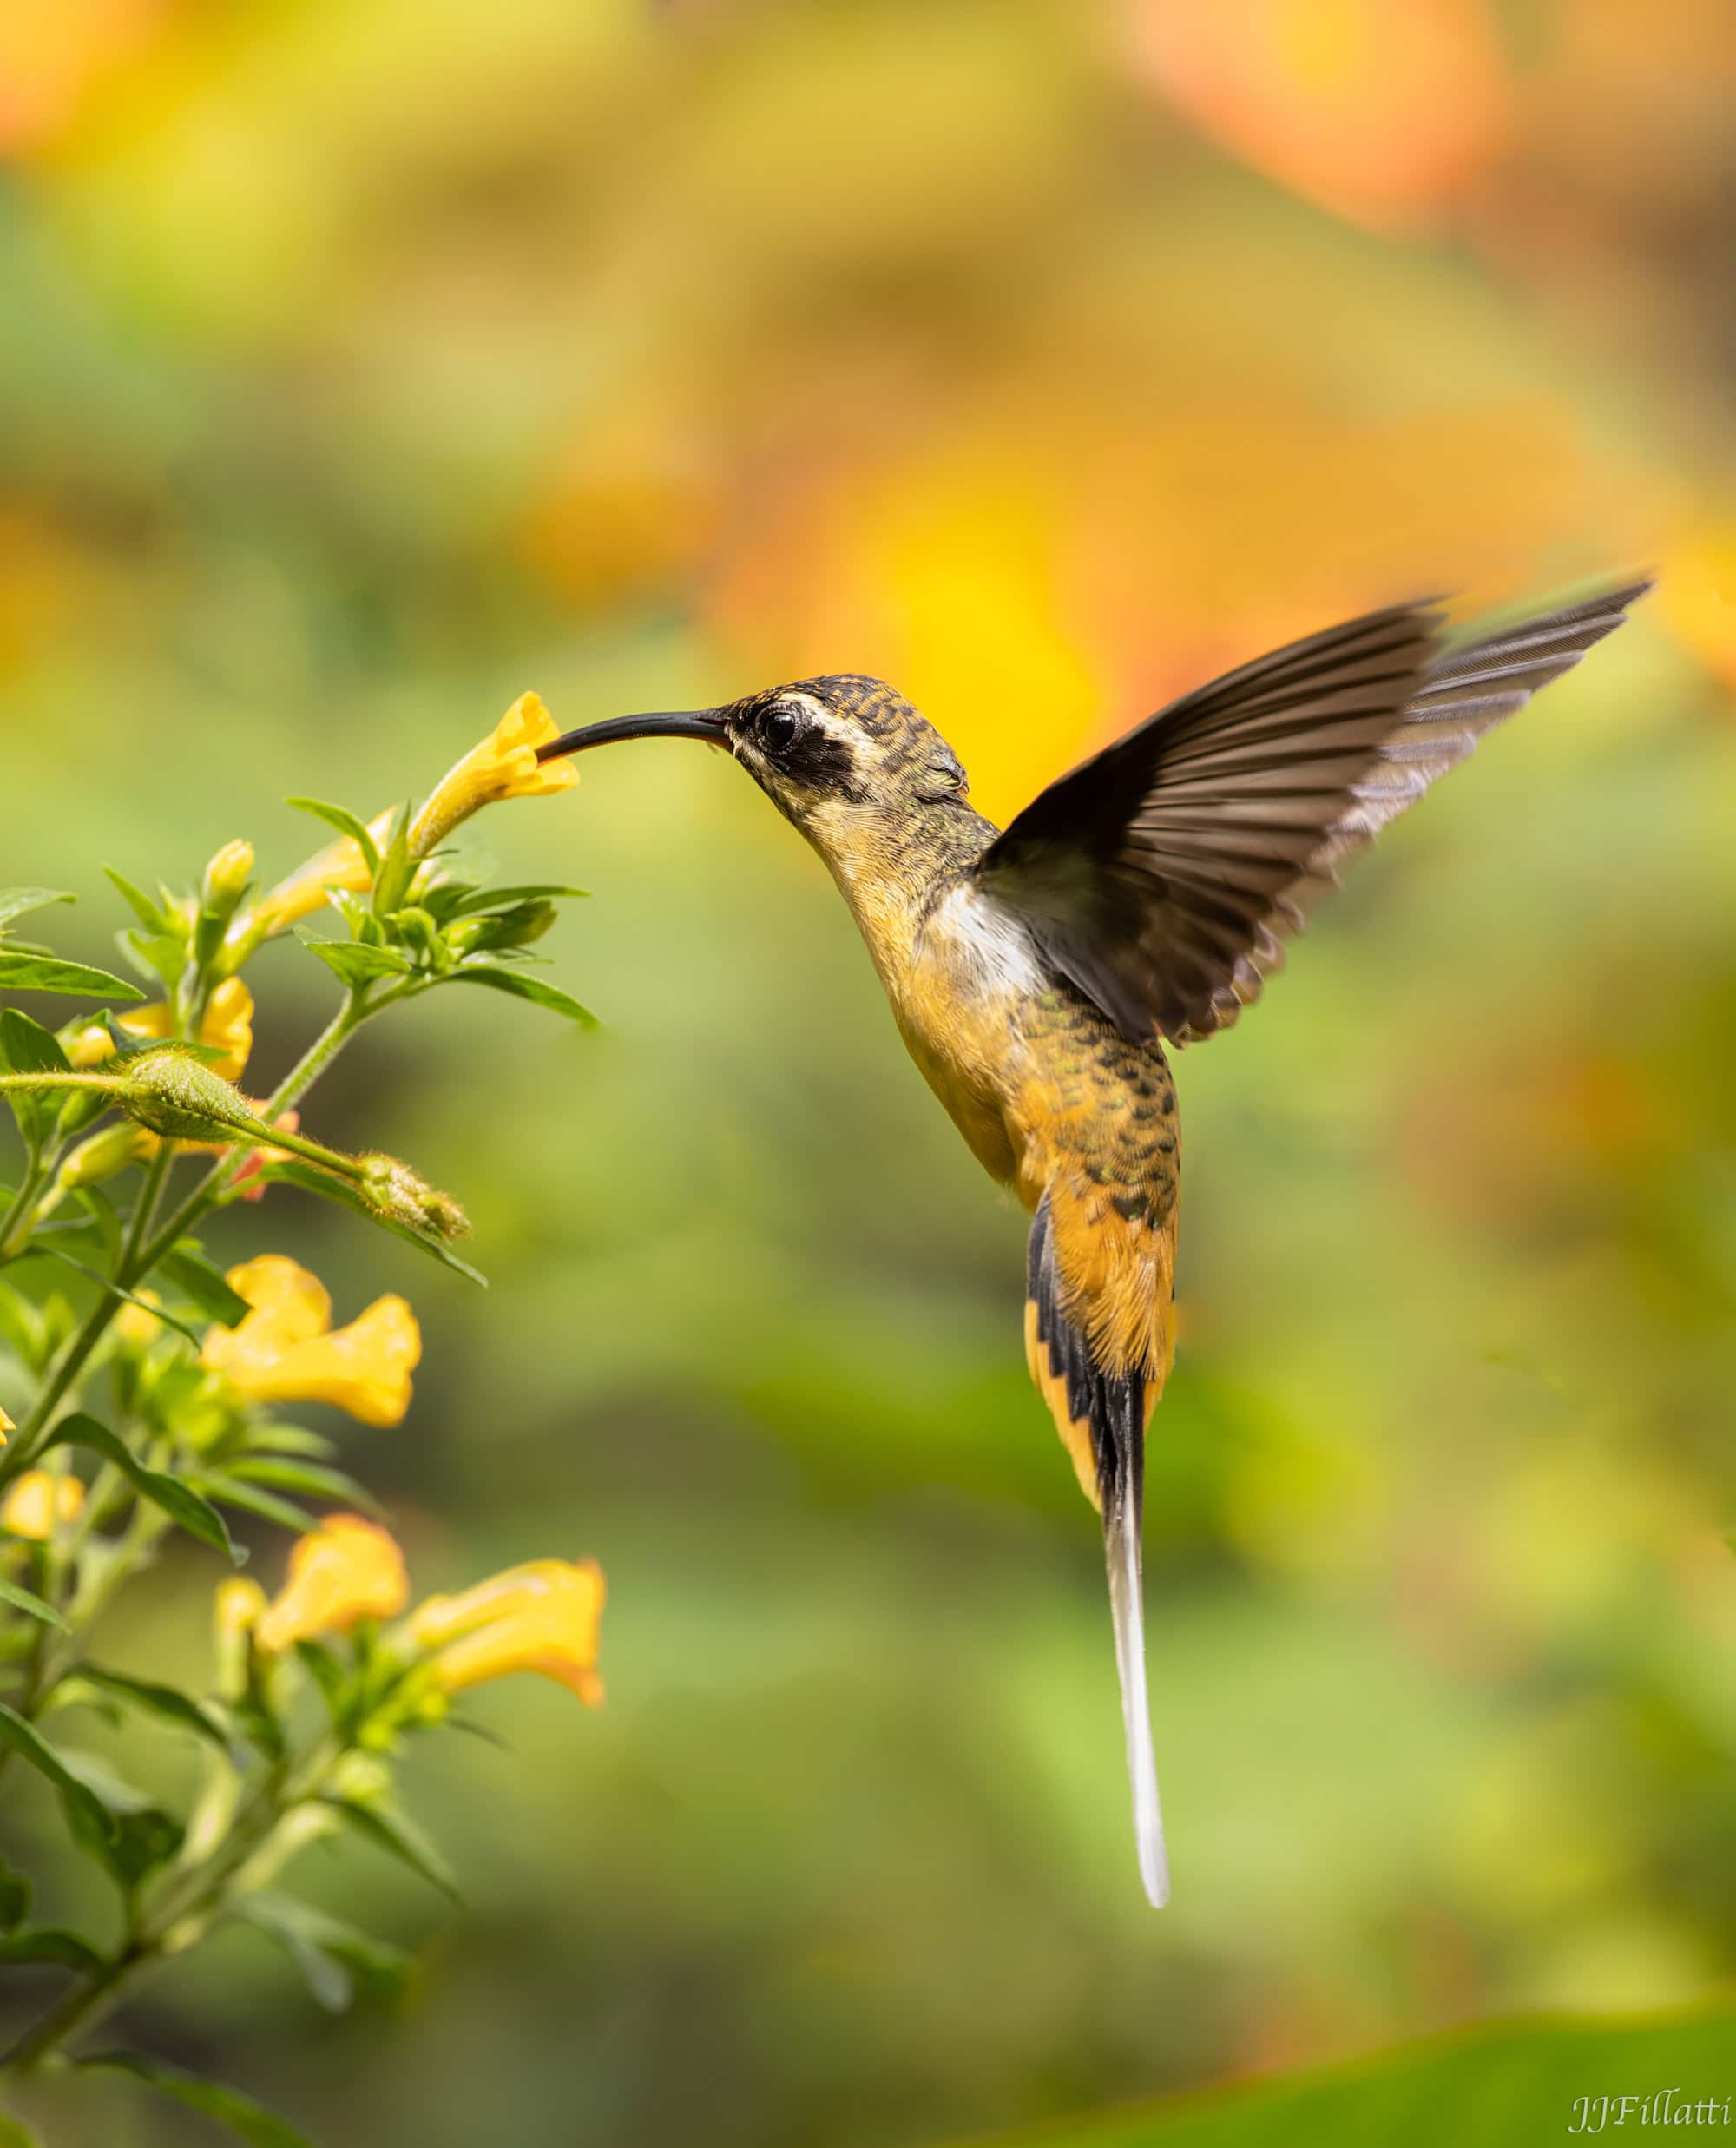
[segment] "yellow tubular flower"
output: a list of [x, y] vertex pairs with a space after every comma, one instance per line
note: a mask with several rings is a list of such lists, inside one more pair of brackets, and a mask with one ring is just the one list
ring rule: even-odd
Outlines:
[[5, 1435], [16, 1429], [16, 1424], [5, 1410], [3, 1407], [0, 1407], [0, 1445], [5, 1444]]
[[[450, 831], [487, 804], [510, 798], [550, 795], [576, 786], [579, 773], [568, 760], [540, 765], [535, 752], [559, 735], [538, 695], [528, 691], [512, 704], [492, 733], [451, 768], [413, 818], [407, 834], [411, 858], [424, 859]], [[238, 963], [261, 940], [275, 936], [321, 907], [332, 890], [364, 894], [373, 881], [362, 848], [352, 838], [342, 837], [320, 851], [237, 916], [225, 939], [229, 959]], [[382, 852], [388, 842], [396, 808], [384, 811], [368, 824], [368, 834]]]
[[[210, 996], [196, 1041], [223, 1054], [222, 1059], [212, 1063], [211, 1070], [228, 1083], [239, 1081], [252, 1050], [254, 1002], [247, 985], [239, 978], [231, 977], [219, 985]], [[172, 1009], [165, 1000], [119, 1017], [119, 1026], [133, 1037], [155, 1041], [174, 1035]], [[80, 1070], [101, 1064], [112, 1057], [114, 1046], [105, 1029], [95, 1024], [76, 1034], [65, 1046], [69, 1064]]]
[[435, 848], [452, 829], [488, 804], [512, 798], [551, 795], [576, 786], [579, 774], [568, 759], [539, 764], [535, 751], [558, 736], [557, 728], [538, 695], [529, 691], [519, 696], [489, 736], [459, 761], [442, 781], [412, 820], [408, 839], [411, 855], [420, 859]]
[[[341, 837], [314, 855], [239, 917], [226, 939], [229, 944], [252, 943], [277, 934], [322, 907], [332, 890], [361, 894], [370, 890], [373, 878], [360, 847], [352, 838]], [[368, 827], [377, 847], [383, 847], [388, 839], [395, 808], [382, 812]]]
[[316, 1278], [284, 1256], [265, 1255], [230, 1271], [229, 1283], [253, 1308], [233, 1330], [214, 1328], [206, 1335], [201, 1361], [253, 1400], [273, 1402], [317, 1400], [332, 1404], [365, 1423], [386, 1427], [402, 1422], [411, 1397], [411, 1374], [422, 1354], [419, 1328], [407, 1303], [396, 1295], [382, 1297], [345, 1328], [331, 1329], [331, 1298]]
[[56, 1526], [71, 1523], [82, 1512], [85, 1499], [85, 1487], [76, 1477], [58, 1475], [37, 1467], [23, 1473], [11, 1486], [0, 1510], [0, 1528], [19, 1536], [43, 1542], [53, 1535]]
[[387, 1531], [355, 1515], [329, 1516], [316, 1530], [299, 1539], [292, 1552], [286, 1585], [259, 1618], [254, 1631], [260, 1647], [273, 1653], [286, 1650], [298, 1640], [348, 1628], [362, 1618], [390, 1618], [403, 1610], [409, 1593], [401, 1550]]
[[589, 1706], [600, 1704], [604, 1689], [595, 1667], [607, 1584], [596, 1563], [543, 1559], [513, 1567], [457, 1595], [431, 1597], [418, 1608], [410, 1624], [412, 1635], [422, 1646], [437, 1653], [435, 1667], [442, 1686], [450, 1692], [520, 1670], [537, 1671], [566, 1685]]

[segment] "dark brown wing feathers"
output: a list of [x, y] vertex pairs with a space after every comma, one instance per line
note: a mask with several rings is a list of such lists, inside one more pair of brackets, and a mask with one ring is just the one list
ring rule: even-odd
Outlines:
[[1476, 741], [1613, 629], [1649, 584], [1642, 581], [1445, 653], [1437, 646], [1441, 615], [1422, 603], [1395, 606], [1317, 634], [1244, 666], [1177, 702], [1043, 792], [989, 848], [976, 870], [983, 891], [1019, 913], [1062, 972], [1130, 1036], [1191, 1042], [1229, 1025], [1283, 959], [1280, 935], [1300, 928], [1311, 904], [1335, 883], [1338, 865], [1472, 749]]

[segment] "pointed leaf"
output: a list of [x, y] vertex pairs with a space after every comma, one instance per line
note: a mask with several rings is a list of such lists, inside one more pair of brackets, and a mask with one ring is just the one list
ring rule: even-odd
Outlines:
[[319, 1525], [316, 1516], [261, 1487], [239, 1479], [226, 1473], [205, 1473], [192, 1480], [209, 1499], [235, 1507], [298, 1534], [307, 1534]]
[[61, 1797], [70, 1825], [81, 1841], [101, 1848], [114, 1838], [115, 1821], [101, 1802], [66, 1764], [62, 1756], [26, 1719], [5, 1703], [0, 1702], [0, 1741], [12, 1749], [55, 1786]]
[[220, 1325], [233, 1329], [250, 1310], [247, 1301], [229, 1285], [223, 1272], [207, 1259], [194, 1240], [182, 1239], [158, 1262], [158, 1271], [202, 1311]]
[[147, 2085], [219, 2122], [251, 2148], [312, 2148], [306, 2138], [242, 2092], [142, 2055], [118, 2052], [76, 2061], [78, 2072], [111, 2071], [128, 2074]]
[[[19, 1010], [9, 1007], [0, 1013], [0, 1069], [17, 1073], [67, 1071], [69, 1064], [57, 1038]], [[42, 1143], [55, 1125], [67, 1097], [67, 1091], [49, 1090], [38, 1092], [12, 1091], [8, 1098], [24, 1139], [32, 1148]]]
[[377, 916], [386, 917], [401, 906], [414, 872], [414, 862], [409, 857], [408, 836], [411, 811], [408, 800], [396, 812], [375, 885], [373, 906]]
[[512, 907], [519, 904], [542, 900], [588, 898], [591, 891], [575, 886], [559, 884], [529, 884], [511, 886], [479, 889], [465, 896], [452, 907], [450, 914], [454, 918]]
[[560, 989], [520, 970], [486, 964], [464, 964], [452, 972], [449, 982], [470, 982], [523, 999], [559, 1014], [585, 1028], [598, 1027], [600, 1019], [577, 999]]
[[3, 929], [16, 918], [51, 905], [74, 902], [77, 899], [69, 892], [36, 887], [14, 887], [0, 890], [0, 931]]
[[31, 1618], [65, 1631], [69, 1630], [60, 1612], [41, 1597], [18, 1584], [0, 1578], [0, 1600]]
[[105, 875], [133, 910], [141, 926], [148, 933], [159, 934], [167, 931], [168, 919], [162, 908], [113, 867], [104, 866]]
[[47, 1445], [76, 1445], [101, 1455], [121, 1470], [141, 1495], [157, 1506], [186, 1532], [226, 1554], [236, 1565], [244, 1563], [246, 1555], [233, 1544], [220, 1515], [193, 1486], [169, 1473], [145, 1466], [112, 1431], [85, 1413], [77, 1412], [56, 1427]]
[[0, 1963], [52, 1963], [87, 1973], [102, 1968], [103, 1958], [89, 1942], [76, 1933], [62, 1927], [40, 1927], [22, 1928], [0, 1939]]
[[203, 1341], [200, 1334], [160, 1304], [153, 1305], [132, 1291], [125, 1289], [97, 1268], [76, 1256], [60, 1242], [37, 1240], [27, 1249], [29, 1255], [54, 1259], [86, 1277], [106, 1293], [143, 1311], [173, 1328], [198, 1347]]
[[229, 1482], [237, 1480], [302, 1495], [358, 1511], [379, 1519], [385, 1511], [372, 1493], [345, 1473], [314, 1461], [253, 1453], [231, 1463], [224, 1474]]
[[407, 957], [396, 949], [355, 941], [341, 942], [322, 939], [306, 932], [298, 932], [296, 938], [324, 963], [347, 987], [357, 988], [384, 976], [403, 977], [411, 973], [412, 966]]
[[119, 1696], [177, 1728], [182, 1729], [227, 1753], [231, 1743], [225, 1728], [194, 1698], [167, 1684], [133, 1677], [84, 1663], [78, 1665], [74, 1679]]
[[380, 867], [380, 851], [367, 826], [358, 816], [341, 806], [304, 796], [287, 797], [285, 802], [295, 809], [319, 819], [356, 842], [362, 853], [371, 878], [378, 876]]
[[456, 1902], [461, 1901], [454, 1874], [437, 1846], [409, 1816], [390, 1804], [332, 1798], [326, 1801], [361, 1833]]
[[381, 1996], [399, 1989], [414, 1967], [413, 1958], [403, 1949], [376, 1938], [297, 1899], [269, 1893], [249, 1897], [240, 1908], [237, 1914], [276, 1940], [302, 1971], [316, 1999], [334, 2012], [349, 2005], [358, 1979]]
[[141, 1000], [146, 996], [136, 987], [102, 970], [80, 964], [0, 947], [0, 988], [128, 1001]]

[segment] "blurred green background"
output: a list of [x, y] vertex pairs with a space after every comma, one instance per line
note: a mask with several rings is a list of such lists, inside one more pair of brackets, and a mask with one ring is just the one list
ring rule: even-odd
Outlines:
[[[388, 1498], [423, 1589], [537, 1554], [597, 1555], [610, 1576], [602, 1713], [522, 1679], [479, 1703], [510, 1749], [450, 1738], [418, 1755], [411, 1797], [466, 1875], [458, 1916], [361, 1851], [313, 1855], [307, 1885], [428, 1951], [410, 1999], [332, 2023], [255, 1936], [164, 1973], [122, 2026], [273, 2101], [330, 2148], [912, 2143], [1374, 2051], [1450, 2024], [1685, 2004], [1736, 1974], [1736, 432], [1731, 404], [1736, 61], [1723, 0], [918, 0], [61, 1], [0, 15], [0, 768], [10, 880], [78, 887], [58, 944], [101, 960], [117, 918], [98, 869], [187, 877], [236, 834], [274, 875], [312, 846], [288, 792], [377, 807], [424, 787], [529, 685], [566, 724], [840, 669], [890, 675], [949, 734], [1000, 817], [1096, 741], [1211, 671], [1356, 609], [1435, 587], [1497, 604], [1653, 562], [1665, 579], [1638, 621], [1386, 838], [1233, 1036], [1184, 1056], [1183, 1345], [1151, 1445], [1147, 1569], [1154, 1716], [1175, 1857], [1174, 1907], [1154, 1918], [1135, 1883], [1097, 1532], [1021, 1362], [1023, 1217], [982, 1178], [906, 1061], [822, 870], [721, 758], [648, 744], [593, 760], [576, 794], [477, 824], [511, 880], [575, 878], [595, 892], [544, 948], [608, 1026], [580, 1038], [506, 1002], [455, 993], [366, 1035], [311, 1108], [324, 1137], [398, 1149], [470, 1206], [488, 1297], [285, 1189], [223, 1221], [219, 1251], [289, 1250], [332, 1283], [342, 1320], [387, 1288], [412, 1298], [428, 1346], [409, 1423], [345, 1436], [351, 1465]], [[292, 943], [257, 963], [260, 1082], [283, 1071], [332, 998], [331, 978]], [[209, 1563], [189, 1551], [113, 1641], [117, 1661], [201, 1651]], [[117, 2091], [104, 2148], [190, 2138]]]

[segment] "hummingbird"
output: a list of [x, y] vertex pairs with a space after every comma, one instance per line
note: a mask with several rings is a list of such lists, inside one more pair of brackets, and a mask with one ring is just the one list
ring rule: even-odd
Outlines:
[[1030, 1211], [1023, 1328], [1029, 1368], [1103, 1529], [1139, 1868], [1154, 1908], [1168, 1900], [1168, 1865], [1149, 1723], [1143, 1632], [1141, 1533], [1145, 1435], [1173, 1362], [1180, 1142], [1175, 1089], [1166, 1051], [1215, 1037], [1252, 1004], [1341, 864], [1517, 709], [1619, 625], [1650, 583], [1641, 580], [1455, 646], [1437, 599], [1391, 605], [1307, 636], [1183, 695], [1050, 785], [1002, 830], [972, 807], [965, 769], [937, 729], [889, 683], [858, 674], [810, 677], [708, 708], [623, 715], [570, 731], [538, 751], [542, 761], [637, 738], [694, 739], [727, 750], [820, 857], [853, 914], [910, 1055], [982, 1165]]

